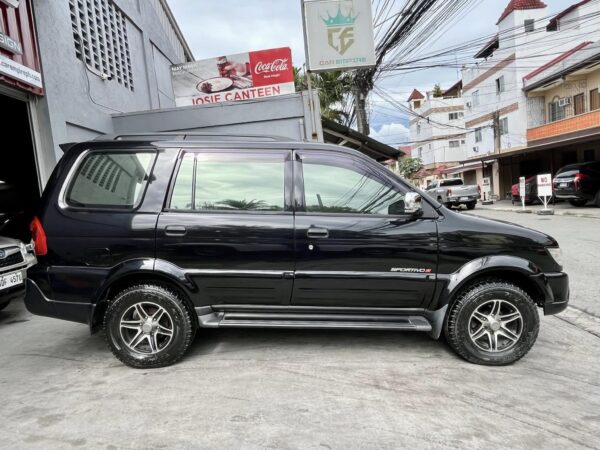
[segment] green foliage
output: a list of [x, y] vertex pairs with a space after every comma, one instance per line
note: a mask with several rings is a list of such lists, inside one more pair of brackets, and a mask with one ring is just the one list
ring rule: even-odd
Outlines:
[[[341, 123], [349, 119], [344, 107], [347, 102], [352, 89], [352, 79], [348, 72], [334, 71], [332, 72], [323, 72], [318, 74], [310, 73], [313, 89], [318, 90], [320, 103], [321, 115], [326, 118]], [[296, 91], [303, 91], [308, 89], [306, 74], [303, 74], [300, 68], [294, 68], [294, 75]]]
[[404, 157], [406, 158], [401, 158], [398, 162], [398, 166], [400, 174], [405, 178], [410, 179], [423, 167], [422, 161], [418, 158]]
[[440, 85], [439, 83], [434, 86], [433, 95], [436, 98], [442, 97], [443, 95], [443, 93]]

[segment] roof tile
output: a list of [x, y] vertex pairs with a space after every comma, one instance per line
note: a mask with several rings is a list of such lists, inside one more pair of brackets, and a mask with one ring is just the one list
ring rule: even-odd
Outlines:
[[498, 24], [503, 21], [506, 17], [516, 10], [541, 9], [547, 6], [543, 1], [539, 0], [511, 0], [500, 17], [497, 23]]

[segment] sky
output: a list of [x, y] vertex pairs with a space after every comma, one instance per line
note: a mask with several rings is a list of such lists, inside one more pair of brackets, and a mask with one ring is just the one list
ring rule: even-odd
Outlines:
[[[300, 0], [169, 0], [170, 6], [197, 60], [226, 54], [232, 54], [279, 47], [291, 47], [294, 65], [301, 66], [304, 62], [304, 50]], [[437, 41], [428, 45], [428, 50], [446, 47], [493, 34], [497, 29], [496, 22], [510, 0], [476, 0], [473, 7]], [[391, 145], [398, 146], [409, 141], [408, 118], [381, 98], [373, 94], [369, 100], [370, 112], [371, 136]], [[431, 90], [436, 83], [448, 88], [460, 79], [456, 69], [429, 69], [391, 78], [379, 83], [378, 87], [398, 100], [405, 101], [414, 87], [423, 91]], [[548, 7], [548, 14], [561, 11], [578, 0], [544, 0]], [[399, 9], [407, 0], [395, 0]]]

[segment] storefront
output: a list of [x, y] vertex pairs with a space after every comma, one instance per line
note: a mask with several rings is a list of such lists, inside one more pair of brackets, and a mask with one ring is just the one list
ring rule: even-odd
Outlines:
[[40, 181], [38, 167], [38, 158], [35, 142], [38, 131], [35, 116], [35, 100], [44, 94], [32, 12], [28, 0], [0, 2], [0, 103], [4, 116], [0, 124], [0, 132], [11, 145], [3, 145], [0, 168], [0, 224], [2, 234], [20, 236], [23, 225], [40, 195]]

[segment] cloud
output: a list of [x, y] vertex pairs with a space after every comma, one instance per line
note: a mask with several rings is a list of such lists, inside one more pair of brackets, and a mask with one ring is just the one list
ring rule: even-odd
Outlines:
[[381, 126], [379, 130], [372, 130], [370, 137], [380, 141], [393, 147], [397, 147], [410, 140], [410, 135], [409, 128], [402, 123], [396, 122], [391, 123], [387, 123]]

